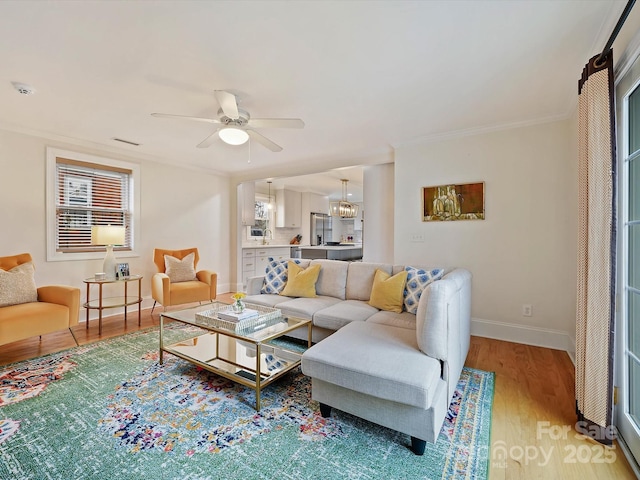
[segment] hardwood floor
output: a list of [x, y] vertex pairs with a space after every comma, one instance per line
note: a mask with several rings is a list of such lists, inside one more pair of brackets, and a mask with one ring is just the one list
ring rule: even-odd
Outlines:
[[491, 440], [490, 471], [491, 479], [608, 479], [632, 479], [636, 478], [618, 445], [613, 448], [607, 448], [578, 434], [574, 428], [576, 422], [574, 392], [574, 367], [567, 352], [472, 336], [470, 350], [465, 364], [470, 367], [495, 372], [495, 385]]
[[[566, 352], [472, 336], [470, 351], [466, 363], [469, 367], [496, 372], [492, 423], [489, 479], [599, 479], [631, 479], [636, 478], [619, 447], [607, 449], [577, 434], [573, 427], [576, 421], [574, 406], [574, 367]], [[87, 331], [84, 322], [72, 329], [80, 345], [85, 344], [151, 327], [158, 326], [162, 307], [158, 307], [151, 316], [151, 310], [143, 310], [141, 328], [137, 324], [137, 314], [130, 315], [125, 326], [122, 315], [103, 318], [103, 332], [99, 337], [97, 321], [92, 320]], [[66, 349], [75, 346], [74, 338], [68, 330], [5, 345], [0, 347], [0, 366]], [[230, 301], [230, 294], [221, 294], [218, 298], [223, 301]]]

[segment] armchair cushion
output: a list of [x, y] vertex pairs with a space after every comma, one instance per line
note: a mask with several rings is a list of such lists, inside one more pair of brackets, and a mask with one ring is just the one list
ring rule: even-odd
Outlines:
[[168, 255], [164, 255], [165, 265], [165, 272], [171, 281], [175, 283], [179, 282], [192, 281], [196, 279], [196, 275], [194, 262], [196, 253], [192, 252], [181, 259]]
[[12, 268], [8, 271], [0, 269], [0, 307], [35, 302], [39, 300], [34, 278], [34, 267], [32, 262], [27, 262]]

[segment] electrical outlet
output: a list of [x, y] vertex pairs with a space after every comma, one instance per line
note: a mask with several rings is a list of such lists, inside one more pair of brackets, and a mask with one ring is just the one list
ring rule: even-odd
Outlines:
[[532, 310], [532, 305], [528, 304], [523, 304], [522, 307], [522, 315], [527, 317], [531, 317], [533, 315]]

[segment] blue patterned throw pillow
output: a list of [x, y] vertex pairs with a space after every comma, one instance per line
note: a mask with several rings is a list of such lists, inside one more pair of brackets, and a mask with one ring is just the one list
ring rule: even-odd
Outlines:
[[408, 272], [406, 284], [404, 292], [404, 304], [406, 311], [413, 314], [417, 314], [418, 303], [424, 289], [431, 283], [443, 277], [444, 269], [440, 268], [429, 270], [415, 268], [415, 267], [408, 266], [404, 268]]
[[[271, 257], [268, 257], [268, 264], [265, 270], [265, 276], [261, 292], [263, 294], [279, 294], [285, 287], [288, 277], [288, 259], [279, 260], [275, 260]], [[296, 259], [291, 259], [297, 264], [302, 263]]]

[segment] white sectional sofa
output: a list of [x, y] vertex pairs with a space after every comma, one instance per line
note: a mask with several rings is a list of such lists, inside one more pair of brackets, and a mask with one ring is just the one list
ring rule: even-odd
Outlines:
[[[318, 263], [322, 266], [316, 285], [317, 298], [294, 298], [273, 294], [260, 293], [265, 277], [253, 277], [248, 283], [246, 302], [279, 308], [285, 316], [294, 316], [312, 319], [314, 344], [302, 357], [302, 372], [312, 378], [312, 397], [319, 402], [322, 414], [328, 417], [332, 407], [410, 435], [414, 453], [423, 454], [427, 440], [434, 443], [441, 428], [469, 349], [470, 327], [471, 273], [463, 269], [446, 270], [443, 277], [427, 285], [420, 297], [415, 315], [405, 311], [398, 313], [380, 310], [368, 304], [376, 270], [380, 269], [390, 274], [400, 273], [405, 267], [386, 264], [324, 260], [297, 260], [302, 268]], [[306, 328], [295, 335], [306, 340]]]

